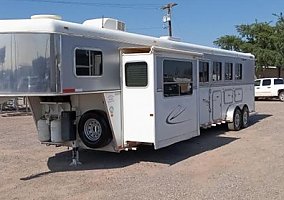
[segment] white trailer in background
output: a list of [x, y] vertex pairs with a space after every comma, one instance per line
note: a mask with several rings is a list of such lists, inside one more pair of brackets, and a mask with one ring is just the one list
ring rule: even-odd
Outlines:
[[2, 98], [10, 98], [16, 96], [27, 96], [38, 131], [39, 140], [44, 144], [50, 144], [73, 147], [74, 156], [73, 162], [77, 163], [76, 155], [78, 148], [84, 148], [118, 152], [125, 149], [134, 148], [141, 144], [152, 145], [157, 149], [200, 135], [200, 127], [206, 128], [218, 124], [227, 123], [230, 130], [237, 130], [248, 126], [249, 113], [254, 111], [254, 55], [217, 49], [176, 41], [164, 37], [158, 38], [125, 32], [123, 23], [113, 19], [103, 19], [89, 20], [81, 24], [66, 22], [57, 17], [51, 16], [36, 16], [31, 19], [15, 20], [0, 20], [0, 94]]

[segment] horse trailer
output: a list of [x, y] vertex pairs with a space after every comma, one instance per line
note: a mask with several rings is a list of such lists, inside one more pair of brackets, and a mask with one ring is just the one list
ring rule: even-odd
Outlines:
[[0, 97], [4, 100], [18, 96], [27, 96], [38, 132], [38, 137], [41, 143], [49, 145], [55, 145], [72, 147], [74, 155], [73, 160], [76, 165], [78, 148], [118, 152], [136, 147], [140, 145], [151, 145], [157, 149], [200, 135], [200, 128], [206, 128], [223, 123], [227, 123], [230, 130], [239, 130], [248, 126], [249, 114], [255, 111], [254, 98], [254, 66], [255, 60], [252, 54], [224, 50], [186, 43], [170, 37], [153, 37], [126, 32], [124, 23], [110, 18], [88, 20], [81, 24], [63, 21], [60, 17], [49, 15], [37, 15], [30, 19], [12, 20], [0, 20]]

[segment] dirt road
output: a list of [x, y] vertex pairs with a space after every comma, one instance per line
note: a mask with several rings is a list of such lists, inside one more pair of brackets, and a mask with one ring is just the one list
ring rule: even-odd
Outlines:
[[36, 130], [31, 116], [13, 117], [0, 117], [0, 199], [75, 199], [168, 199], [280, 199], [284, 199], [284, 103], [276, 101], [261, 101], [256, 103], [257, 115], [251, 118], [249, 127], [238, 132], [228, 132], [225, 126], [221, 126], [203, 131], [201, 136], [157, 151], [147, 148], [135, 151], [123, 152], [119, 154], [114, 153], [87, 151], [80, 152], [81, 160], [84, 164], [78, 168], [69, 167], [71, 152], [65, 148], [46, 147], [38, 142]]

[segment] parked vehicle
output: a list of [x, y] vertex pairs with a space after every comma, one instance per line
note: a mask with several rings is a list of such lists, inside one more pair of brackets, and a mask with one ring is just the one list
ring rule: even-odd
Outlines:
[[255, 82], [255, 97], [256, 99], [261, 98], [270, 98], [275, 97], [279, 99], [280, 101], [284, 101], [284, 80], [281, 78], [263, 78], [261, 79], [256, 79]]
[[[241, 53], [196, 45], [177, 41], [163, 37], [159, 38], [124, 32], [124, 23], [113, 19], [99, 19], [89, 20], [81, 24], [66, 22], [51, 16], [37, 16], [36, 18], [23, 20], [0, 20], [0, 48], [5, 47], [6, 51], [5, 68], [0, 69], [1, 74], [5, 74], [0, 81], [6, 81], [6, 87], [0, 87], [0, 93], [1, 97], [18, 96], [27, 96], [39, 134], [39, 139], [43, 144], [54, 145], [71, 146], [75, 156], [78, 148], [83, 148], [117, 152], [137, 147], [139, 144], [152, 145], [157, 149], [200, 135], [200, 127], [206, 128], [227, 122], [230, 130], [239, 130], [248, 126], [249, 113], [255, 111], [254, 96], [254, 55], [247, 53]], [[42, 81], [32, 81], [32, 87], [16, 87], [22, 84], [24, 79], [32, 76]]]

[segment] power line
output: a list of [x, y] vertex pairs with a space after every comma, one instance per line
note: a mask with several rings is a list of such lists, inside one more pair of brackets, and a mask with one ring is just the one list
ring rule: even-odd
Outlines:
[[11, 0], [14, 1], [23, 2], [23, 1], [27, 2], [44, 3], [62, 4], [69, 5], [87, 6], [106, 7], [122, 8], [133, 9], [160, 9], [158, 8], [162, 5], [160, 4], [131, 4], [113, 3], [104, 3], [98, 2], [98, 3], [83, 1], [85, 2], [79, 1], [74, 1], [56, 0]]

